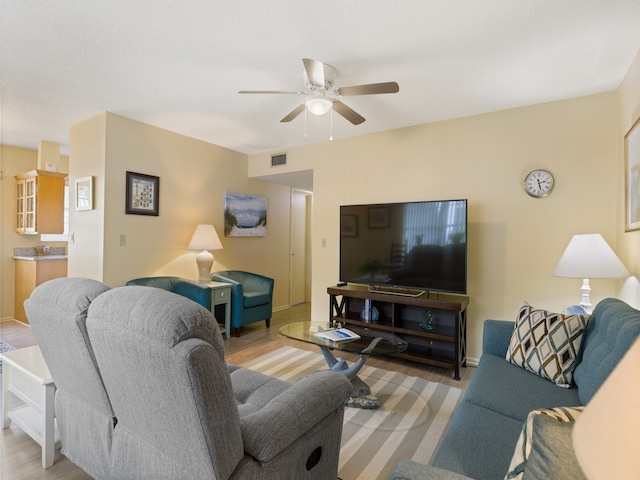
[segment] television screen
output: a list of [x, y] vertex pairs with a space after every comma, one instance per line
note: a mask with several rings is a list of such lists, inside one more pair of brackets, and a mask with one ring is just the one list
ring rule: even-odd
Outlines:
[[340, 206], [340, 280], [344, 282], [466, 294], [467, 284], [467, 199], [452, 200]]

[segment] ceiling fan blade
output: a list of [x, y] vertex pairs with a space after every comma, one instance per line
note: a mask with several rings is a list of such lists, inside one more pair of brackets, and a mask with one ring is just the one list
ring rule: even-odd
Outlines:
[[271, 91], [267, 90], [263, 91], [255, 90], [244, 90], [242, 91], [238, 91], [239, 94], [294, 94], [298, 95], [303, 93], [302, 92], [292, 91]]
[[385, 82], [381, 83], [341, 87], [336, 90], [339, 95], [344, 96], [378, 94], [397, 93], [399, 90], [399, 85], [395, 82]]
[[303, 58], [304, 67], [310, 84], [314, 86], [323, 88], [325, 87], [325, 83], [324, 64], [319, 61], [307, 58]]
[[303, 103], [299, 105], [283, 118], [279, 121], [282, 122], [289, 122], [296, 118], [299, 114], [303, 112], [305, 108], [305, 104]]
[[333, 104], [333, 110], [342, 116], [354, 125], [358, 125], [364, 122], [365, 118], [343, 103], [334, 99]]

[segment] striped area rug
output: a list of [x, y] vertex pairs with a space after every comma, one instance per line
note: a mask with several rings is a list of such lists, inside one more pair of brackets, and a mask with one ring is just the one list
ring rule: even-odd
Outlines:
[[[391, 371], [370, 367], [365, 364], [359, 375], [371, 388], [373, 394], [380, 399], [381, 409], [369, 410], [346, 408], [344, 422], [339, 469], [339, 475], [344, 480], [360, 480], [389, 479], [396, 464], [402, 459], [410, 459], [423, 463], [429, 463], [437, 449], [455, 408], [462, 398], [464, 390]], [[289, 347], [282, 348], [244, 364], [244, 366], [284, 380], [292, 382], [327, 366], [321, 354]]]

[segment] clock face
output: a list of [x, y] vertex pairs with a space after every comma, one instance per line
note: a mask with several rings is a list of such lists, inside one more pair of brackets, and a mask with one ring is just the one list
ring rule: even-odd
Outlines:
[[554, 178], [552, 174], [545, 170], [532, 170], [526, 177], [524, 183], [524, 188], [527, 194], [533, 197], [538, 198], [546, 197], [552, 190], [554, 185]]

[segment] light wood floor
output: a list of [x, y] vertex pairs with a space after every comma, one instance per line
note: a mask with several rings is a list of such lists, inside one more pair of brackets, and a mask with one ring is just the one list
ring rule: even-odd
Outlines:
[[[54, 465], [46, 470], [41, 468], [41, 451], [39, 445], [17, 427], [13, 426], [1, 431], [0, 440], [0, 479], [5, 480], [42, 480], [60, 479], [71, 480], [90, 479], [87, 475], [57, 451]], [[225, 340], [227, 362], [235, 364], [240, 364], [284, 346], [289, 346], [317, 351], [316, 347], [282, 337], [278, 333], [279, 327], [290, 322], [310, 320], [310, 304], [301, 304], [286, 310], [275, 312], [271, 322], [271, 329], [266, 329], [263, 322], [246, 327], [241, 337]], [[392, 358], [372, 357], [367, 361], [367, 365], [392, 370], [461, 388], [466, 388], [473, 374], [474, 368], [461, 368], [461, 381], [452, 380], [453, 371]], [[29, 326], [16, 321], [0, 321], [0, 339], [16, 348], [21, 348], [37, 344]], [[344, 355], [347, 360], [351, 360], [348, 355]]]

